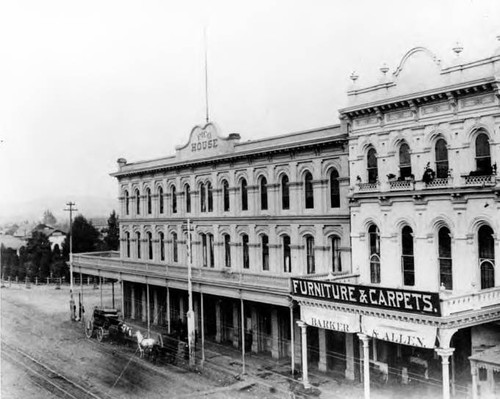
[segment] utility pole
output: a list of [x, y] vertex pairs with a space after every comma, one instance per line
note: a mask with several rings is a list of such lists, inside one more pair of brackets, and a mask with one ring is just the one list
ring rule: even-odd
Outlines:
[[73, 322], [76, 318], [75, 312], [75, 308], [73, 294], [73, 242], [72, 235], [73, 237], [72, 230], [72, 216], [74, 211], [78, 210], [73, 206], [77, 205], [71, 201], [65, 204], [69, 207], [63, 210], [65, 211], [69, 211], [70, 215], [70, 226], [69, 230], [70, 238], [70, 248], [69, 252], [70, 266], [70, 311], [71, 319]]
[[188, 235], [187, 252], [188, 274], [188, 311], [187, 316], [189, 359], [189, 364], [192, 368], [195, 364], [195, 324], [193, 307], [192, 282], [192, 266], [191, 243], [192, 238], [191, 233], [191, 229], [190, 218], [187, 221], [187, 231]]

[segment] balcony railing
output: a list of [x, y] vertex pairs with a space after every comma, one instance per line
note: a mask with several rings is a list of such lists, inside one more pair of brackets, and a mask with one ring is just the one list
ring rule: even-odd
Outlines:
[[496, 183], [496, 176], [494, 175], [486, 175], [474, 176], [466, 175], [468, 176], [463, 176], [464, 180], [464, 185], [467, 186], [494, 186]]
[[445, 177], [443, 178], [435, 178], [425, 184], [425, 187], [428, 188], [432, 189], [433, 188], [444, 188], [448, 187], [450, 179], [451, 178]]
[[444, 293], [441, 293], [441, 308], [442, 316], [447, 316], [462, 313], [460, 312], [475, 311], [494, 306], [500, 307], [500, 287], [495, 287], [493, 288], [487, 289], [472, 293], [456, 295]]
[[413, 188], [413, 180], [392, 180], [394, 181], [389, 181], [389, 186], [391, 191], [406, 190], [412, 190]]
[[375, 183], [358, 183], [358, 191], [361, 192], [374, 192], [379, 191], [379, 183], [377, 182], [373, 182]]

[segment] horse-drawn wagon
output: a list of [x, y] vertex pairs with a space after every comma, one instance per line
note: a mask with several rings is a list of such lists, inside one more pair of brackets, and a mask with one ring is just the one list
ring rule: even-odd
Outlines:
[[124, 322], [119, 319], [117, 310], [110, 308], [101, 308], [95, 307], [93, 311], [92, 317], [85, 322], [85, 336], [89, 339], [96, 335], [97, 340], [100, 342], [109, 337], [112, 337], [116, 339], [122, 339], [131, 337], [131, 330]]

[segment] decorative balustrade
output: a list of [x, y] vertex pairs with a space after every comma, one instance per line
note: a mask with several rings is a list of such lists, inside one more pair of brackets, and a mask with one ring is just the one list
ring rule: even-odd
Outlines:
[[358, 183], [358, 191], [361, 192], [374, 192], [379, 191], [379, 183], [377, 182], [373, 182], [375, 183]]
[[455, 295], [446, 293], [440, 293], [441, 305], [441, 310], [442, 316], [447, 316], [462, 313], [462, 312], [475, 311], [485, 308], [496, 306], [500, 307], [500, 287], [496, 287], [488, 289], [466, 294]]
[[412, 190], [413, 188], [413, 180], [396, 180], [392, 181], [389, 181], [389, 186], [391, 191], [406, 190]]
[[494, 186], [496, 182], [496, 176], [494, 175], [488, 175], [474, 176], [466, 175], [468, 176], [463, 176], [464, 180], [464, 185], [467, 186]]
[[447, 177], [442, 178], [435, 178], [432, 180], [426, 183], [425, 186], [427, 188], [444, 188], [448, 187], [450, 178], [449, 180], [449, 178]]

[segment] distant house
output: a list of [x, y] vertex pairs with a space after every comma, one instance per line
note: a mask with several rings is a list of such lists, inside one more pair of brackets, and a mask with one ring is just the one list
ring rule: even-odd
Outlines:
[[67, 233], [63, 231], [47, 225], [40, 222], [31, 232], [30, 237], [35, 232], [40, 232], [44, 234], [48, 237], [51, 246], [51, 250], [55, 250], [54, 249], [56, 245], [61, 249], [66, 237]]

